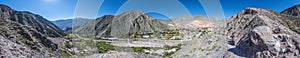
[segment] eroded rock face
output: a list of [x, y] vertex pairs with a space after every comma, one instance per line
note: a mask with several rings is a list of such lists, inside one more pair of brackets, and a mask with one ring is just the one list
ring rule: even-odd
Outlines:
[[0, 17], [6, 19], [10, 17], [8, 16], [10, 16], [15, 12], [17, 12], [13, 10], [9, 7], [5, 5], [0, 4], [0, 14], [1, 12]]
[[244, 57], [259, 58], [268, 58], [279, 57], [279, 58], [284, 57], [291, 58], [289, 57], [295, 58], [300, 57], [299, 54], [299, 34], [298, 34], [290, 29], [289, 26], [282, 24], [284, 19], [280, 18], [280, 16], [275, 12], [271, 10], [260, 9], [256, 8], [248, 8], [237, 15], [228, 20], [227, 27], [227, 34], [228, 38], [233, 40], [236, 47], [238, 49], [246, 54], [248, 54]]
[[[4, 57], [23, 57], [27, 58], [27, 57], [31, 58], [32, 57], [54, 57], [55, 53], [57, 55], [56, 51], [58, 51], [60, 50], [58, 46], [59, 45], [55, 43], [49, 39], [44, 35], [39, 32], [33, 28], [26, 26], [22, 25], [18, 23], [11, 22], [5, 21], [2, 19], [0, 19], [0, 36], [4, 36], [0, 38], [0, 41], [5, 41], [0, 43], [2, 43], [1, 47], [4, 49], [0, 49], [1, 51], [1, 53], [3, 52], [5, 54], [1, 54], [0, 55], [2, 55]], [[27, 50], [22, 50], [22, 49], [26, 49]], [[58, 38], [57, 40], [59, 40]], [[7, 48], [9, 49], [6, 49]], [[30, 56], [31, 55], [33, 56]]]
[[276, 39], [278, 38], [275, 36], [273, 36], [272, 31], [268, 26], [261, 26], [254, 28], [252, 32], [254, 33], [251, 33], [255, 35], [252, 37], [250, 37], [251, 41], [256, 45], [260, 46], [261, 47], [267, 47], [268, 51], [269, 49], [271, 53], [278, 55], [281, 50], [280, 48], [281, 44], [280, 46], [280, 41]]
[[74, 30], [75, 33], [79, 33], [84, 34], [88, 36], [96, 36], [97, 38], [102, 37], [111, 37], [124, 38], [128, 38], [135, 34], [144, 34], [153, 33], [156, 31], [160, 31], [168, 28], [167, 24], [162, 23], [162, 22], [151, 17], [141, 11], [139, 11], [135, 10], [135, 11], [126, 12], [117, 16], [107, 15], [104, 16], [96, 19], [97, 20], [90, 21], [88, 22], [84, 25], [79, 27]]

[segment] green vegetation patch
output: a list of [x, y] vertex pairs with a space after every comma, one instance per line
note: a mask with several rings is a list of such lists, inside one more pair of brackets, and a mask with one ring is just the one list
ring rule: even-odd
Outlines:
[[111, 43], [107, 42], [97, 42], [96, 45], [97, 48], [99, 53], [105, 53], [109, 51], [115, 50], [115, 46], [111, 45]]
[[68, 34], [64, 36], [64, 38], [69, 39], [75, 38], [70, 34]]
[[183, 45], [181, 44], [177, 44], [177, 46], [167, 46], [169, 45], [164, 46], [165, 50], [169, 50], [172, 49], [177, 48], [178, 51], [181, 47]]
[[111, 45], [111, 43], [107, 42], [97, 42], [96, 45], [97, 48], [99, 53], [105, 53], [109, 51], [132, 51], [138, 53], [145, 53], [144, 49], [145, 50], [149, 50], [154, 48], [150, 47], [120, 47]]
[[144, 50], [149, 50], [153, 48], [150, 47], [130, 47], [132, 48], [134, 52], [141, 53], [145, 53]]
[[[98, 47], [98, 52], [101, 53], [105, 53], [111, 51], [121, 51], [130, 52], [134, 52], [142, 54], [151, 54], [149, 53], [145, 52], [145, 50], [157, 50], [162, 49], [167, 50], [176, 49], [177, 52], [180, 48], [181, 49], [182, 44], [179, 44], [175, 46], [169, 46], [167, 45], [163, 47], [120, 47], [111, 45], [111, 43], [109, 42], [97, 42], [96, 45], [97, 49]], [[171, 55], [175, 53], [176, 52], [164, 52], [163, 55], [160, 55], [164, 58], [170, 58]], [[153, 56], [155, 53], [152, 54]]]
[[64, 58], [72, 58], [72, 54], [69, 52], [65, 51], [61, 51], [60, 54], [61, 57]]
[[[170, 50], [176, 48], [176, 50], [177, 52], [180, 48], [181, 49], [182, 44], [178, 44], [177, 46], [166, 46], [168, 45], [164, 46], [165, 50]], [[172, 58], [171, 55], [175, 53], [175, 52], [164, 52], [162, 57], [165, 58]]]

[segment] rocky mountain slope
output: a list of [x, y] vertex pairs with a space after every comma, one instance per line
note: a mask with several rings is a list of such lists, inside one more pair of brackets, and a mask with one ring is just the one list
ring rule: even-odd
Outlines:
[[281, 13], [294, 16], [300, 16], [300, 4], [298, 5], [296, 5], [284, 10], [284, 11], [281, 12]]
[[85, 36], [89, 36], [104, 37], [109, 37], [110, 35], [111, 30], [111, 26], [110, 26], [112, 21], [114, 17], [115, 16], [109, 15], [105, 15], [105, 16], [98, 18], [95, 20], [88, 21], [88, 22], [81, 26], [73, 30], [75, 31], [72, 32], [77, 33], [84, 35], [85, 33]]
[[24, 25], [29, 26], [35, 29], [41, 33], [51, 37], [61, 37], [63, 34], [62, 30], [60, 29], [52, 23], [46, 19], [38, 15], [25, 11], [16, 11], [12, 9], [5, 5], [0, 5], [0, 18], [4, 19], [6, 21], [16, 22], [21, 24]]
[[289, 16], [285, 16], [281, 14], [274, 11], [270, 10], [255, 8], [248, 8], [237, 15], [228, 20], [227, 25], [227, 34], [228, 38], [233, 40], [233, 43], [238, 51], [232, 51], [235, 52], [242, 52], [245, 54], [241, 56], [255, 58], [271, 58], [276, 57], [283, 58], [281, 57], [288, 58], [295, 58], [300, 57], [299, 54], [299, 44], [300, 42], [299, 37], [300, 39], [299, 34], [298, 34], [292, 30], [298, 31], [296, 30], [298, 29], [292, 28], [299, 25], [295, 24], [292, 24], [296, 22], [291, 22], [291, 20], [299, 20], [297, 19], [291, 19], [296, 17]]
[[51, 22], [53, 23], [61, 29], [65, 31], [72, 31], [72, 28], [84, 25], [85, 23], [91, 20], [91, 19], [77, 18], [73, 19], [67, 19], [63, 20], [65, 19], [53, 21]]
[[290, 28], [294, 31], [298, 33], [299, 35], [300, 33], [300, 21], [299, 23], [300, 19], [300, 14], [299, 16], [300, 12], [300, 4], [298, 5], [296, 5], [281, 12], [283, 14], [278, 14], [277, 12], [277, 15], [280, 15], [279, 18], [284, 19], [286, 20], [282, 20], [285, 22], [284, 25], [289, 27]]
[[[61, 37], [65, 34], [62, 31], [49, 21], [38, 15], [23, 11], [16, 11], [12, 9], [5, 5], [0, 4], [0, 52], [0, 56], [6, 58], [18, 58], [22, 57], [29, 58], [36, 58], [34, 57], [40, 58], [55, 57], [59, 57], [60, 53], [63, 52], [63, 46], [59, 43], [61, 43], [66, 40], [62, 39], [56, 38], [53, 37]], [[57, 40], [59, 41], [54, 41]]]
[[142, 34], [155, 33], [153, 32], [158, 31], [169, 28], [168, 27], [168, 26], [160, 21], [155, 19], [140, 11], [129, 11], [131, 12], [126, 12], [117, 16], [115, 16], [107, 15], [100, 18], [96, 19], [96, 21], [91, 21], [86, 24], [82, 26], [77, 28], [74, 32], [77, 33], [85, 34], [90, 35], [96, 35], [96, 37], [117, 37], [122, 38], [126, 37], [127, 38], [132, 36], [133, 35], [138, 34]]
[[154, 33], [156, 31], [160, 31], [168, 28], [169, 27], [165, 24], [164, 24], [157, 20], [146, 14], [141, 11], [139, 11], [135, 10], [135, 11], [126, 12], [120, 15], [116, 16], [112, 22], [111, 27], [112, 31], [111, 29], [111, 36], [120, 37], [129, 37], [133, 35], [134, 34], [143, 34]]

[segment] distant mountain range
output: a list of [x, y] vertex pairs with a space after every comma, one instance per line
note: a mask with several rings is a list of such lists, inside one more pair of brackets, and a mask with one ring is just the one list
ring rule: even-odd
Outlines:
[[61, 29], [65, 31], [70, 31], [68, 32], [72, 31], [72, 28], [77, 27], [83, 25], [87, 22], [93, 20], [91, 19], [77, 18], [73, 19], [64, 19], [53, 21], [52, 22]]
[[212, 27], [216, 24], [219, 24], [227, 22], [225, 21], [227, 20], [222, 18], [218, 18], [203, 16], [180, 16], [182, 17], [174, 18], [170, 19], [169, 21], [169, 25], [173, 26], [177, 28], [186, 29], [192, 29], [203, 28]]
[[160, 20], [153, 18], [150, 16], [140, 11], [134, 10], [136, 11], [132, 11], [126, 12], [117, 16], [110, 15], [106, 15], [102, 17], [95, 19], [97, 20], [92, 20], [83, 25], [79, 27], [77, 27], [72, 31], [75, 33], [81, 34], [90, 37], [90, 36], [103, 37], [123, 37], [127, 38], [132, 36], [135, 34], [140, 34], [155, 33], [153, 32], [169, 29], [193, 29], [201, 28], [212, 27], [215, 23], [217, 24], [223, 22], [221, 23], [225, 23], [225, 19], [217, 18], [211, 18], [203, 16], [184, 16], [167, 20]]
[[93, 35], [93, 34], [97, 37], [115, 37], [126, 38], [130, 37], [135, 34], [144, 34], [153, 33], [156, 31], [158, 31], [163, 30], [168, 28], [167, 24], [165, 24], [160, 21], [155, 19], [140, 11], [129, 11], [131, 12], [126, 12], [117, 16], [107, 15], [100, 18], [96, 19], [96, 21], [90, 21], [90, 22], [86, 24], [81, 27], [76, 28], [74, 32], [76, 33], [83, 34]]
[[299, 12], [300, 8], [300, 5], [296, 5], [291, 7], [287, 9], [286, 9], [283, 11], [281, 13], [294, 16], [300, 16], [300, 10]]

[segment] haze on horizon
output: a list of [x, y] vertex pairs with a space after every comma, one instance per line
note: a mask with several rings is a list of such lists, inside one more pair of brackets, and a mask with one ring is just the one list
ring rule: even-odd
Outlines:
[[[0, 3], [3, 4], [7, 5], [18, 11], [29, 11], [42, 16], [46, 18], [51, 21], [57, 20], [60, 19], [66, 19], [73, 18], [74, 16], [76, 7], [79, 0], [1, 0]], [[284, 10], [285, 9], [297, 4], [300, 4], [300, 1], [294, 0], [288, 0], [290, 1], [282, 0], [271, 0], [273, 1], [267, 0], [220, 0], [219, 1], [223, 9], [225, 18], [228, 18], [236, 14], [244, 9], [249, 7], [260, 8], [265, 8], [274, 10], [278, 12], [280, 12]], [[145, 12], [151, 12], [152, 8], [162, 8], [160, 9], [154, 9], [157, 10], [162, 10], [158, 12], [172, 11], [175, 12], [174, 15], [168, 15], [168, 17], [173, 18], [183, 15], [199, 16], [200, 15], [206, 16], [207, 15], [203, 6], [200, 1], [196, 0], [178, 0], [178, 2], [182, 7], [186, 9], [187, 12], [182, 12], [181, 13], [182, 9], [178, 9], [178, 7], [174, 7], [174, 3], [165, 3], [167, 2], [171, 2], [175, 0], [164, 0], [163, 3], [159, 3], [154, 6], [136, 5], [137, 6], [144, 6], [149, 8], [149, 10], [145, 10], [145, 8], [135, 8], [135, 10], [141, 10]], [[125, 11], [118, 12], [125, 4], [125, 3], [129, 1], [125, 0], [106, 0], [99, 4], [99, 6], [100, 6], [96, 17], [100, 17], [104, 15], [117, 15]], [[155, 18], [162, 19], [167, 19], [167, 17], [160, 14], [154, 13], [148, 13]], [[155, 0], [151, 1], [147, 1], [149, 4], [154, 3], [158, 3], [156, 2], [158, 1]], [[83, 16], [82, 17], [89, 18], [93, 18], [95, 17]], [[130, 5], [131, 8], [135, 7], [135, 5]], [[98, 0], [91, 0], [90, 2], [96, 1], [100, 1]], [[129, 0], [132, 1], [139, 1], [137, 0]], [[273, 2], [271, 3], [265, 3], [267, 2]], [[214, 0], [214, 1], [218, 1], [218, 0]], [[187, 13], [189, 14], [184, 14]]]

